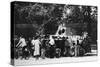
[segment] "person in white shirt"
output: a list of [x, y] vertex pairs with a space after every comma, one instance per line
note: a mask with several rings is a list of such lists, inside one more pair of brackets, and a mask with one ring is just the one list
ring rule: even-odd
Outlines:
[[32, 46], [34, 46], [34, 40], [35, 42], [34, 36], [31, 42]]
[[15, 46], [18, 46], [22, 47], [26, 46], [26, 43], [25, 38], [24, 38], [21, 36], [19, 41], [17, 45]]
[[50, 39], [49, 43], [50, 45], [54, 45], [55, 43], [54, 39], [53, 39], [51, 35], [50, 38], [48, 39]]
[[50, 39], [49, 43], [50, 45], [50, 58], [54, 58], [55, 50], [55, 42], [52, 36], [51, 35], [49, 39]]
[[27, 45], [24, 37], [22, 36], [21, 36], [19, 41], [17, 45], [16, 46], [16, 47], [20, 47], [22, 52], [22, 58], [26, 57], [23, 55], [25, 54], [24, 51]]

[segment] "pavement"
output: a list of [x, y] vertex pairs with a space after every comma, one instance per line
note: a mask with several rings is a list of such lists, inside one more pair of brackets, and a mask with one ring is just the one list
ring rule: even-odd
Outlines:
[[97, 60], [97, 50], [92, 50], [92, 52], [90, 53], [86, 53], [85, 56], [75, 57], [66, 57], [54, 58], [50, 59], [52, 58], [47, 58], [43, 59], [41, 58], [38, 59], [31, 57], [30, 58], [26, 60], [27, 59], [19, 59], [21, 58], [17, 59], [14, 59], [15, 66], [29, 65], [35, 65], [48, 64], [61, 63], [66, 63], [73, 62], [71, 63], [75, 62], [79, 62], [90, 61]]

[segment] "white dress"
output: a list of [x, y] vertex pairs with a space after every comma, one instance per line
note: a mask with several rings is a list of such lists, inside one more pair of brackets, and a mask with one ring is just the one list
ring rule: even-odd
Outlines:
[[35, 49], [34, 50], [34, 56], [39, 55], [40, 55], [40, 42], [37, 38], [37, 40], [34, 40], [34, 45]]

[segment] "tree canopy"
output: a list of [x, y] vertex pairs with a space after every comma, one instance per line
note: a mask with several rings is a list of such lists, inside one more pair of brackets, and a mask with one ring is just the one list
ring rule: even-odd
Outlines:
[[[38, 34], [45, 34], [49, 33], [47, 34], [56, 33], [53, 31], [56, 31], [58, 26], [59, 26], [60, 23], [66, 23], [66, 26], [69, 26], [76, 29], [76, 31], [80, 31], [78, 30], [82, 31], [84, 30], [88, 31], [90, 33], [98, 30], [96, 30], [97, 26], [97, 7], [95, 6], [91, 6], [77, 5], [73, 5], [57, 4], [45, 3], [41, 3], [25, 2], [14, 2], [14, 23], [17, 24], [32, 24], [33, 28], [35, 28]], [[91, 26], [95, 25], [94, 26], [94, 27]], [[85, 30], [88, 29], [89, 28], [89, 30]], [[84, 24], [83, 26], [81, 25]], [[96, 34], [98, 33], [93, 33]], [[92, 33], [91, 35], [93, 35]], [[52, 27], [54, 28], [51, 28]]]

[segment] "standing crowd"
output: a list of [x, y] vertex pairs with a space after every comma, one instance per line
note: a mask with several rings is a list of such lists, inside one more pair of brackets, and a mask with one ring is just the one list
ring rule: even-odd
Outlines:
[[23, 36], [19, 36], [21, 37], [15, 39], [14, 42], [15, 42], [14, 45], [14, 52], [15, 52], [14, 56], [15, 54], [14, 58], [19, 59], [17, 58], [25, 59], [29, 59], [31, 57], [38, 59], [41, 58], [43, 59], [48, 58], [56, 58], [65, 57], [70, 56], [68, 57], [77, 56], [84, 56], [85, 54], [86, 53], [91, 51], [90, 48], [90, 43], [89, 45], [87, 34], [82, 35], [84, 36], [71, 36], [63, 37], [55, 36], [51, 35], [43, 37], [36, 37], [30, 38], [26, 40]]

